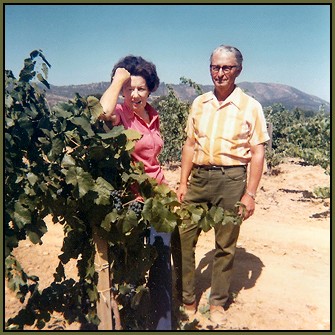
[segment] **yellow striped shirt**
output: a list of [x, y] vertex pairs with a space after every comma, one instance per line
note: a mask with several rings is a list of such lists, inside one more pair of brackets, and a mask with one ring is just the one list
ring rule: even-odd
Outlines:
[[227, 99], [220, 104], [212, 91], [199, 96], [193, 102], [188, 119], [186, 128], [187, 136], [195, 140], [195, 151], [193, 160], [193, 164], [204, 165], [246, 165], [251, 159], [250, 147], [268, 141], [269, 137], [267, 130], [265, 118], [261, 104], [253, 98], [244, 93], [239, 87], [237, 86]]

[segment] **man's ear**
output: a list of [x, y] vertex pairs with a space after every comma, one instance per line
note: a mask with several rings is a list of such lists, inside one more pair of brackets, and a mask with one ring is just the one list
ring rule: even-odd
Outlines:
[[242, 65], [241, 65], [238, 70], [237, 73], [236, 77], [238, 77], [242, 71], [243, 68]]

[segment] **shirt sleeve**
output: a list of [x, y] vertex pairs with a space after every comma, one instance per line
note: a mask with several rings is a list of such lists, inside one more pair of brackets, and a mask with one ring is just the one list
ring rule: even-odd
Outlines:
[[193, 102], [190, 108], [185, 130], [188, 138], [194, 139], [195, 137], [195, 127], [194, 129], [195, 123], [194, 117], [195, 112], [199, 109], [199, 103], [201, 96], [198, 96]]
[[255, 106], [254, 119], [254, 127], [251, 138], [250, 139], [250, 145], [252, 146], [267, 142], [270, 138], [268, 134], [266, 121], [262, 107], [260, 103], [256, 103], [258, 104]]
[[117, 104], [115, 108], [114, 114], [118, 116], [119, 116], [119, 120], [120, 120], [118, 124], [116, 125], [120, 125], [123, 124], [123, 118], [122, 120], [123, 114], [123, 109], [121, 104]]
[[194, 127], [192, 113], [190, 113], [188, 117], [186, 125], [186, 130], [185, 128], [187, 136], [188, 137], [192, 139], [194, 138]]

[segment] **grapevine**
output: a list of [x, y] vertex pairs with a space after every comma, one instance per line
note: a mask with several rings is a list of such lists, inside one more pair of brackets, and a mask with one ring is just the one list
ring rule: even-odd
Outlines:
[[304, 112], [297, 109], [293, 111], [288, 111], [281, 105], [274, 105], [264, 110], [267, 121], [273, 125], [273, 136], [272, 140], [273, 145], [271, 149], [267, 151], [267, 162], [270, 169], [283, 161], [285, 157], [297, 157], [302, 159], [306, 163], [312, 165], [318, 165], [322, 167], [328, 175], [330, 171], [330, 115], [322, 111], [311, 113]]
[[168, 96], [158, 99], [153, 102], [153, 106], [158, 110], [160, 117], [162, 138], [164, 139], [164, 147], [160, 157], [159, 157], [162, 163], [169, 163], [179, 161], [181, 160], [181, 156], [182, 146], [186, 139], [185, 128], [187, 117], [189, 112], [190, 104], [189, 102], [184, 102], [178, 99], [175, 93], [171, 87], [167, 84], [168, 92]]
[[[35, 50], [26, 60], [17, 80], [11, 71], [5, 71], [5, 243], [5, 273], [8, 285], [16, 294], [22, 306], [17, 315], [6, 321], [6, 330], [22, 330], [27, 325], [33, 325], [42, 330], [54, 312], [60, 312], [68, 323], [79, 322], [83, 330], [97, 329], [100, 322], [96, 307], [100, 298], [97, 286], [99, 276], [95, 266], [95, 244], [93, 236], [97, 234], [108, 243], [111, 268], [111, 290], [119, 308], [123, 329], [147, 329], [146, 319], [148, 302], [147, 274], [156, 256], [154, 248], [146, 242], [149, 227], [153, 227], [158, 231], [172, 232], [185, 218], [192, 216], [196, 223], [206, 231], [215, 225], [230, 222], [240, 225], [241, 219], [235, 213], [225, 213], [222, 209], [201, 204], [195, 207], [181, 208], [175, 193], [165, 185], [159, 185], [143, 172], [143, 165], [132, 161], [131, 152], [140, 136], [137, 132], [119, 126], [106, 133], [99, 119], [102, 109], [98, 99], [90, 96], [85, 98], [77, 94], [73, 99], [55, 106], [50, 110], [41, 86], [48, 88], [47, 76], [50, 65], [40, 50]], [[38, 277], [25, 272], [13, 254], [13, 250], [18, 247], [21, 240], [29, 239], [35, 244], [42, 244], [42, 238], [47, 232], [47, 226], [44, 220], [47, 215], [52, 215], [53, 223], [63, 226], [64, 238], [58, 265], [54, 272], [54, 279], [48, 288], [40, 290]], [[72, 259], [76, 260], [78, 279], [69, 278], [64, 266]], [[41, 70], [37, 69], [37, 60], [42, 59]]]

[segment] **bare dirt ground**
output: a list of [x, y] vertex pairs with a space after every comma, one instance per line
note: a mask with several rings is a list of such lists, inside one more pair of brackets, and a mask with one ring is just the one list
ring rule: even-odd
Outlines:
[[[300, 165], [297, 160], [290, 160], [276, 167], [277, 175], [264, 174], [257, 194], [255, 214], [242, 224], [238, 245], [231, 288], [233, 299], [226, 312], [228, 321], [217, 330], [330, 330], [331, 321], [330, 314], [331, 298], [330, 267], [330, 199], [323, 200], [311, 197], [311, 192], [318, 186], [329, 186], [330, 180], [320, 167], [304, 166]], [[40, 276], [41, 288], [49, 285], [53, 279], [53, 272], [57, 265], [63, 238], [62, 229], [48, 220], [49, 231], [43, 238], [43, 245], [37, 247], [28, 241], [23, 241], [14, 252], [27, 272]], [[213, 231], [201, 234], [196, 250], [197, 270], [197, 292], [199, 307], [196, 317], [199, 330], [213, 329], [207, 314], [214, 240]], [[5, 287], [5, 321], [21, 308], [13, 293]], [[166, 169], [166, 176], [173, 188], [177, 186], [180, 171], [179, 167], [172, 169]], [[49, 326], [49, 330], [56, 330], [58, 324], [64, 326], [61, 318], [55, 316]], [[68, 264], [67, 273], [76, 273], [75, 264]], [[78, 324], [64, 325], [66, 330], [78, 330]]]

